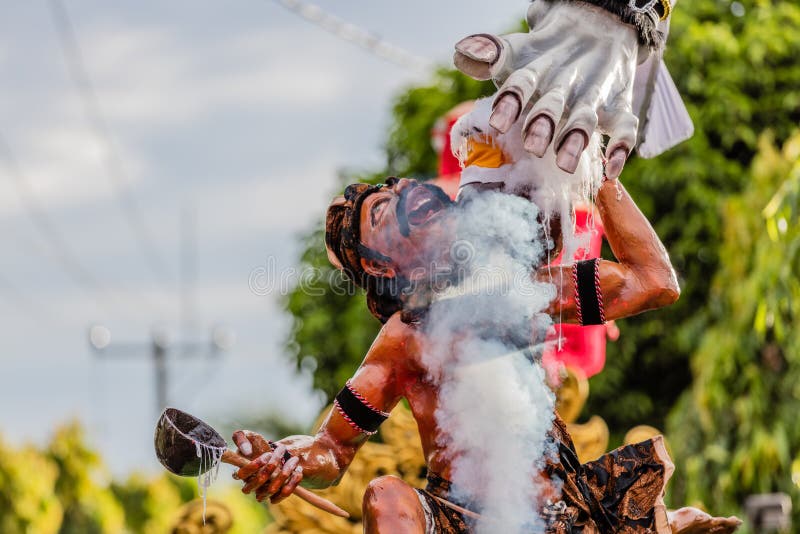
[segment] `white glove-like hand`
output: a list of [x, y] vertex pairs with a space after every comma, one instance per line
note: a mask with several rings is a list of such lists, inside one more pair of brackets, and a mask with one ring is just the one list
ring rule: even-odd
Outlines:
[[638, 119], [632, 111], [633, 86], [637, 65], [649, 55], [649, 49], [640, 46], [636, 30], [606, 10], [584, 3], [534, 1], [528, 11], [529, 32], [499, 36], [484, 34], [470, 36], [456, 44], [455, 66], [464, 73], [478, 80], [493, 79], [500, 89], [495, 97], [490, 125], [504, 134], [526, 112], [523, 128], [524, 148], [541, 158], [551, 142], [555, 143], [557, 165], [566, 172], [574, 173], [591, 136], [596, 132], [608, 135], [606, 173], [610, 179], [618, 177], [629, 154], [636, 144]]

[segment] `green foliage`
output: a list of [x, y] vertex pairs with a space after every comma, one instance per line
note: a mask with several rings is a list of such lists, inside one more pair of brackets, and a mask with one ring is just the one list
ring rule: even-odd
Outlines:
[[386, 147], [387, 159], [387, 175], [414, 177], [421, 180], [435, 177], [438, 165], [438, 156], [431, 143], [431, 135], [435, 122], [458, 104], [462, 102], [490, 95], [496, 90], [492, 82], [478, 82], [453, 70], [440, 69], [435, 73], [432, 85], [411, 88], [401, 94], [395, 101], [392, 108], [394, 120]]
[[62, 522], [63, 508], [54, 492], [58, 475], [58, 467], [53, 461], [40, 452], [31, 447], [14, 449], [0, 439], [0, 532], [11, 534], [57, 534]]
[[140, 474], [133, 474], [123, 483], [115, 481], [111, 483], [111, 491], [124, 510], [126, 525], [131, 532], [151, 533], [168, 532], [175, 519], [176, 512], [183, 504], [197, 497], [197, 485], [195, 480], [166, 474], [156, 478], [147, 478]]
[[711, 291], [710, 325], [692, 359], [693, 384], [671, 415], [669, 429], [678, 469], [672, 497], [675, 502], [702, 502], [716, 513], [735, 513], [748, 494], [784, 491], [796, 498], [800, 492], [791, 472], [800, 458], [800, 427], [796, 422], [800, 407], [800, 334], [796, 327], [800, 322], [800, 138], [800, 133], [786, 143], [782, 152], [773, 147], [769, 136], [764, 136], [743, 193], [731, 196], [725, 203], [723, 212], [727, 222], [720, 251], [721, 267], [714, 278]]
[[737, 193], [748, 181], [748, 169], [755, 154], [759, 134], [769, 127], [778, 142], [783, 142], [800, 120], [800, 33], [800, 5], [792, 2], [744, 1], [745, 17], [731, 15], [728, 2], [715, 0], [680, 1], [674, 13], [666, 61], [694, 121], [697, 131], [692, 139], [653, 160], [635, 158], [627, 164], [622, 180], [667, 246], [682, 283], [681, 299], [668, 309], [650, 313], [621, 322], [621, 337], [617, 343], [609, 343], [606, 370], [591, 380], [591, 393], [586, 411], [604, 416], [617, 436], [635, 424], [648, 423], [663, 429], [665, 416], [691, 379], [688, 361], [701, 339], [714, 304], [709, 283], [719, 266], [719, 246], [732, 214], [720, 211], [726, 195]]
[[[166, 473], [153, 478], [135, 474], [124, 482], [111, 480], [98, 454], [88, 446], [82, 429], [76, 422], [58, 428], [50, 443], [43, 450], [28, 446], [13, 448], [0, 439], [0, 533], [5, 534], [124, 534], [163, 534], [171, 531], [183, 506], [199, 497], [196, 479], [175, 477]], [[209, 498], [221, 503], [233, 516], [233, 525], [228, 534], [247, 534], [260, 531], [270, 522], [266, 508], [250, 496], [243, 495], [237, 486], [221, 480], [209, 490]]]
[[[707, 324], [710, 294], [709, 282], [719, 263], [719, 248], [725, 226], [719, 210], [725, 195], [740, 191], [756, 149], [757, 135], [769, 126], [778, 141], [784, 140], [800, 119], [800, 49], [800, 6], [791, 2], [745, 1], [746, 16], [734, 17], [726, 0], [698, 0], [677, 5], [666, 60], [697, 127], [694, 138], [654, 160], [634, 159], [628, 163], [623, 180], [666, 244], [681, 279], [683, 294], [672, 308], [623, 321], [620, 341], [609, 344], [607, 370], [593, 379], [587, 412], [603, 415], [618, 436], [635, 424], [648, 423], [663, 428], [667, 412], [691, 380], [688, 362]], [[321, 224], [304, 241], [303, 265], [319, 270], [320, 276], [316, 283], [295, 289], [285, 304], [294, 321], [288, 349], [299, 366], [316, 366], [314, 385], [331, 397], [361, 360], [379, 326], [367, 313], [362, 295], [333, 295], [328, 281], [333, 274], [324, 253]], [[452, 70], [439, 69], [430, 85], [409, 89], [396, 99], [392, 108], [394, 119], [386, 144], [387, 168], [370, 178], [387, 175], [430, 177], [436, 173], [436, 155], [430, 144], [430, 132], [436, 120], [459, 102], [492, 93], [492, 84], [476, 82]]]
[[[607, 369], [592, 380], [587, 412], [603, 415], [617, 436], [636, 424], [648, 423], [664, 429], [668, 412], [675, 406], [669, 427], [678, 458], [674, 503], [702, 500], [716, 513], [736, 512], [744, 494], [768, 489], [789, 489], [792, 464], [800, 481], [800, 426], [793, 425], [800, 393], [796, 362], [800, 346], [791, 325], [796, 324], [798, 257], [797, 223], [798, 187], [796, 178], [783, 182], [796, 151], [788, 144], [782, 161], [762, 142], [760, 158], [753, 165], [762, 131], [771, 130], [775, 144], [782, 145], [800, 121], [800, 6], [795, 2], [744, 0], [745, 17], [734, 17], [727, 0], [697, 0], [677, 5], [666, 60], [697, 128], [694, 138], [654, 160], [631, 159], [622, 179], [665, 243], [681, 280], [682, 297], [674, 307], [623, 321], [620, 341], [609, 345]], [[299, 367], [307, 356], [316, 359], [315, 386], [333, 396], [361, 360], [379, 325], [367, 314], [362, 296], [332, 296], [324, 279], [313, 288], [329, 292], [321, 296], [296, 290], [286, 302], [295, 322], [289, 347]], [[387, 167], [381, 174], [433, 177], [437, 161], [428, 141], [434, 121], [459, 102], [492, 92], [492, 86], [476, 83], [453, 71], [439, 70], [431, 85], [407, 90], [393, 103], [394, 122], [386, 145]], [[306, 236], [303, 264], [329, 272], [320, 229]], [[680, 397], [695, 378], [691, 394]]]
[[82, 428], [75, 421], [57, 430], [45, 454], [57, 465], [59, 475], [56, 483], [55, 492], [65, 511], [59, 534], [90, 534], [122, 531], [124, 523], [124, 512], [106, 485], [99, 481], [110, 478], [105, 471], [98, 455], [87, 446]]

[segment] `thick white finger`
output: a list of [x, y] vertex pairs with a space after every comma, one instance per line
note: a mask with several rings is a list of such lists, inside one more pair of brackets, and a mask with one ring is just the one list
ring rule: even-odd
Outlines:
[[518, 118], [521, 111], [521, 102], [517, 96], [512, 92], [508, 92], [500, 95], [493, 105], [493, 110], [489, 120], [489, 125], [502, 133], [507, 132]]
[[[526, 66], [536, 55], [532, 48], [532, 39], [529, 33], [514, 33], [500, 36], [488, 34], [478, 34], [458, 43], [454, 57], [454, 65], [463, 73], [475, 79], [482, 80], [493, 80], [498, 87], [515, 71]], [[496, 56], [490, 52], [478, 49], [479, 44], [471, 39], [480, 37], [483, 45], [488, 45], [487, 39], [495, 44]]]
[[557, 90], [549, 92], [539, 99], [528, 114], [523, 127], [524, 143], [525, 149], [542, 158], [553, 137], [555, 130], [555, 126], [559, 124], [564, 110], [565, 102], [565, 97], [563, 92]]
[[639, 120], [636, 116], [629, 112], [620, 112], [616, 116], [608, 132], [610, 137], [606, 151], [606, 175], [612, 179], [618, 178], [621, 173], [628, 156], [636, 145]]
[[583, 131], [579, 130], [573, 130], [567, 136], [561, 144], [557, 152], [556, 161], [557, 166], [566, 172], [570, 173], [574, 173], [578, 166], [582, 154], [588, 143], [588, 139]]
[[500, 88], [494, 101], [497, 101], [507, 94], [512, 94], [516, 96], [523, 108], [527, 106], [534, 94], [540, 81], [540, 74], [532, 62], [524, 67], [513, 72], [506, 80]]
[[[555, 140], [557, 149], [557, 166], [568, 173], [574, 173], [577, 168], [582, 153], [597, 128], [597, 114], [594, 109], [584, 106], [574, 109], [562, 124], [556, 134]], [[575, 155], [575, 149], [580, 145], [575, 138], [577, 132], [583, 135], [581, 142], [580, 149]]]
[[455, 50], [470, 59], [483, 63], [491, 64], [495, 63], [499, 56], [501, 46], [496, 38], [488, 34], [477, 34], [464, 38], [455, 45]]
[[621, 173], [628, 156], [628, 151], [623, 147], [619, 147], [609, 155], [608, 155], [605, 167], [605, 172], [607, 177], [612, 180], [618, 178]]
[[617, 113], [611, 120], [610, 124], [604, 125], [602, 129], [609, 135], [609, 141], [607, 145], [607, 155], [609, 155], [618, 148], [625, 147], [630, 151], [635, 147], [637, 140], [637, 134], [639, 123], [639, 119], [631, 112], [622, 111]]
[[492, 68], [502, 56], [503, 44], [499, 38], [490, 34], [476, 34], [464, 38], [455, 45], [455, 52], [453, 60], [455, 67], [463, 73], [477, 80], [488, 80], [492, 78]]
[[525, 150], [539, 157], [543, 157], [552, 139], [555, 127], [554, 123], [549, 117], [539, 114], [528, 126], [524, 131], [523, 145]]
[[250, 442], [247, 438], [244, 431], [239, 430], [233, 433], [232, 438], [238, 449], [240, 453], [244, 456], [249, 458], [253, 452], [252, 446]]
[[597, 128], [598, 122], [598, 117], [595, 109], [585, 105], [580, 105], [572, 110], [569, 114], [562, 122], [556, 133], [555, 141], [558, 147], [564, 142], [565, 138], [575, 130], [583, 132], [586, 137], [587, 143]]

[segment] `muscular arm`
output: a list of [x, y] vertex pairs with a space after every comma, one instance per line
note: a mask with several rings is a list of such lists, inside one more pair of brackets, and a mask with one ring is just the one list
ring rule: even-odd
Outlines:
[[[370, 437], [357, 429], [334, 406], [328, 414], [315, 436], [292, 436], [276, 442], [277, 447], [271, 453], [265, 441], [252, 433], [236, 432], [233, 437], [242, 453], [254, 459], [250, 464], [239, 470], [238, 477], [246, 482], [243, 491], [249, 493], [255, 490], [260, 501], [271, 495], [274, 502], [288, 496], [297, 484], [288, 485], [289, 474], [281, 481], [276, 477], [270, 480], [272, 473], [280, 464], [283, 455], [286, 450], [298, 460], [291, 460], [301, 468], [303, 485], [312, 488], [323, 488], [335, 484], [343, 476], [358, 450]], [[390, 412], [401, 398], [399, 377], [403, 372], [405, 357], [405, 337], [407, 328], [398, 317], [393, 317], [382, 329], [350, 382], [352, 388], [365, 398], [374, 408], [383, 412]], [[246, 442], [253, 448], [249, 455]]]
[[[599, 261], [599, 284], [606, 320], [618, 319], [668, 305], [676, 301], [680, 292], [676, 277], [666, 250], [648, 221], [635, 204], [621, 183], [616, 180], [608, 180], [601, 187], [597, 195], [596, 204], [602, 218], [607, 239], [618, 262]], [[560, 267], [561, 273], [545, 268], [540, 270], [539, 279], [557, 282], [563, 281], [557, 299], [550, 304], [549, 312], [564, 322], [577, 322], [576, 288], [572, 276], [572, 266]]]

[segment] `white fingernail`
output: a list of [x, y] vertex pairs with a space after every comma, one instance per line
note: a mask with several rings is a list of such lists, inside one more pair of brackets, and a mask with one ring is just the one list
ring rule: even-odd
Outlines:
[[240, 446], [240, 452], [246, 456], [249, 456], [253, 453], [251, 444], [247, 441], [244, 441]]

